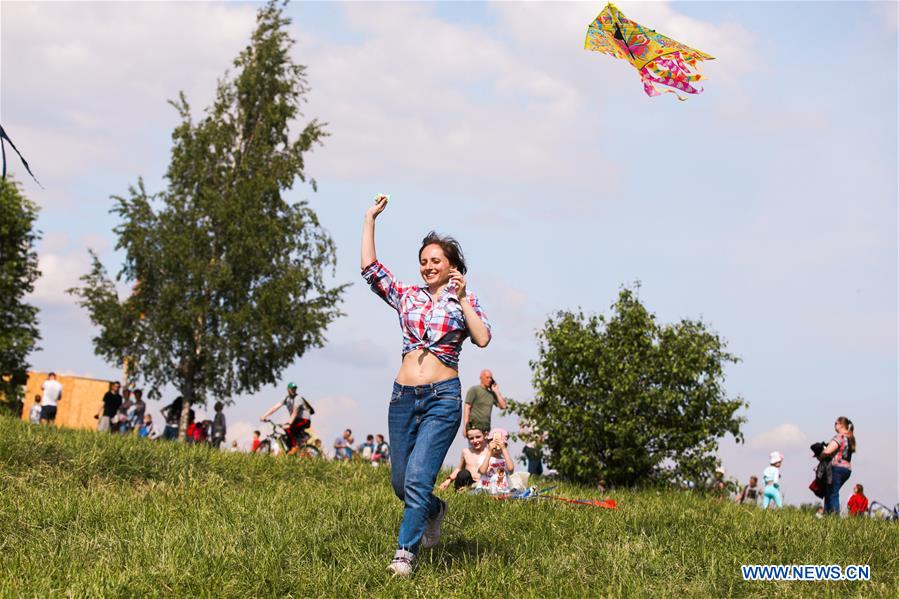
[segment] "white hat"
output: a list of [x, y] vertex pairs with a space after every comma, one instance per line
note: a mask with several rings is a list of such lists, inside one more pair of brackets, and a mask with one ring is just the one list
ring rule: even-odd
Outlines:
[[778, 451], [775, 451], [770, 453], [769, 459], [769, 463], [772, 465], [783, 461], [784, 457], [782, 453]]

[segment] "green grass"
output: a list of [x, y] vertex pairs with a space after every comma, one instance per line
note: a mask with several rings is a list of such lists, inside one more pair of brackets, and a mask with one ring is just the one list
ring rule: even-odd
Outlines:
[[[899, 585], [899, 525], [869, 520], [816, 519], [795, 509], [768, 513], [682, 492], [616, 491], [608, 494], [619, 502], [619, 510], [574, 506], [551, 500], [507, 501], [445, 493], [450, 506], [440, 547], [423, 553], [412, 580], [392, 580], [384, 569], [393, 551], [402, 504], [392, 496], [388, 471], [359, 464], [341, 464], [226, 453], [168, 443], [35, 426], [0, 417], [0, 597], [64, 595], [79, 596], [191, 595], [202, 596], [430, 596], [620, 597], [625, 596], [895, 596]], [[872, 582], [743, 582], [739, 564], [766, 564], [871, 564]], [[564, 485], [556, 491], [570, 497], [599, 497], [589, 490]]]

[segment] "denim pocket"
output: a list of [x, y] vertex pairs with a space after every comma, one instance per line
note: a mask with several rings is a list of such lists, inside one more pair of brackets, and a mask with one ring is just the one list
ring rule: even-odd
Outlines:
[[400, 399], [402, 395], [402, 391], [400, 390], [396, 390], [396, 389], [392, 391], [392, 392], [390, 400], [390, 404], [394, 404], [395, 403]]
[[461, 385], [449, 385], [444, 387], [440, 387], [435, 390], [435, 399], [439, 401], [453, 401], [461, 403]]

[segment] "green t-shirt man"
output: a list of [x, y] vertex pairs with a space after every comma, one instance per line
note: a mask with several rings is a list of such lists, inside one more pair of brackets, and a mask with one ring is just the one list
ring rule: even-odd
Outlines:
[[462, 434], [465, 435], [469, 429], [476, 428], [487, 434], [491, 428], [491, 419], [492, 409], [494, 405], [502, 409], [506, 409], [506, 401], [493, 378], [491, 371], [485, 369], [480, 376], [480, 384], [472, 387], [467, 392], [463, 409], [463, 421]]

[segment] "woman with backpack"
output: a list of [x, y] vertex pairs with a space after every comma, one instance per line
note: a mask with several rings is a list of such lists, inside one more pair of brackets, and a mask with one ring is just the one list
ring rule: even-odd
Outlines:
[[836, 420], [834, 426], [836, 433], [821, 454], [823, 458], [830, 458], [832, 470], [832, 481], [825, 489], [824, 505], [825, 513], [840, 513], [840, 504], [839, 493], [840, 489], [849, 478], [851, 474], [851, 459], [856, 450], [856, 441], [853, 422], [844, 416], [840, 416]]

